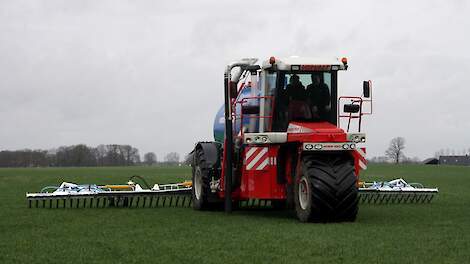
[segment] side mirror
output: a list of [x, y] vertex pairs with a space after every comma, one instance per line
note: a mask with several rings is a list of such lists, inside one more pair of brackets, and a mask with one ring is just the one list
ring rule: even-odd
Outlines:
[[370, 96], [370, 82], [368, 81], [363, 81], [363, 95], [365, 98], [369, 98]]
[[345, 104], [344, 107], [344, 112], [347, 113], [358, 113], [360, 109], [360, 106], [357, 104]]

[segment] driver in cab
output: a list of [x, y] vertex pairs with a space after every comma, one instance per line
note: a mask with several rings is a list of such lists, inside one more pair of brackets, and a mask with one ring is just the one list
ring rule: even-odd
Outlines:
[[330, 93], [328, 85], [322, 81], [322, 73], [315, 73], [311, 75], [312, 82], [309, 86], [308, 84], [306, 93], [311, 106], [312, 114], [314, 119], [321, 120], [327, 120], [329, 116], [331, 106], [330, 105]]
[[309, 107], [307, 103], [307, 92], [304, 85], [302, 84], [298, 75], [295, 74], [290, 77], [289, 83], [286, 87], [287, 92], [289, 101], [288, 114], [288, 120], [308, 120], [312, 118]]

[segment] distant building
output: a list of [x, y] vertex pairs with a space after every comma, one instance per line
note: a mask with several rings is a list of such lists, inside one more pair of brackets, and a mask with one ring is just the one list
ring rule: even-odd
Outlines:
[[470, 166], [470, 156], [466, 155], [464, 156], [440, 156], [439, 159], [439, 164], [442, 165], [453, 165]]
[[435, 165], [439, 164], [439, 160], [435, 158], [429, 158], [425, 160], [421, 163], [428, 165]]

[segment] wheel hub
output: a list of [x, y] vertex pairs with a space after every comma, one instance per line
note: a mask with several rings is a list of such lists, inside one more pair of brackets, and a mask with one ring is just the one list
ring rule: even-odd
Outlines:
[[195, 171], [195, 178], [194, 187], [196, 199], [199, 200], [201, 199], [202, 191], [202, 173], [200, 168], [198, 166]]
[[299, 185], [298, 195], [300, 207], [304, 210], [305, 210], [308, 208], [310, 201], [310, 188], [308, 183], [304, 176], [302, 177], [300, 181], [298, 187]]

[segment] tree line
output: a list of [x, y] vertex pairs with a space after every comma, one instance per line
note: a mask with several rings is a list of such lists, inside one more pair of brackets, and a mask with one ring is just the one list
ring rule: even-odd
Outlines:
[[[76, 145], [64, 146], [51, 150], [32, 150], [28, 149], [20, 150], [6, 150], [0, 151], [0, 167], [54, 167], [109, 166], [123, 166], [146, 165], [155, 165], [159, 163], [154, 152], [145, 153], [142, 161], [138, 149], [130, 145], [121, 145], [117, 144], [99, 145], [96, 147], [92, 147], [82, 144]], [[179, 164], [180, 160], [179, 154], [175, 152], [171, 152], [165, 155], [163, 163], [168, 164]]]
[[[406, 164], [419, 164], [423, 162], [417, 157], [410, 158], [406, 156], [404, 152], [406, 140], [402, 137], [394, 137], [390, 142], [389, 146], [385, 152], [384, 156], [373, 157], [367, 160], [371, 163], [393, 163], [397, 164], [401, 163]], [[457, 150], [448, 148], [446, 149], [441, 149], [434, 154], [434, 158], [439, 159], [440, 156], [470, 156], [470, 148], [462, 148], [461, 150]]]

